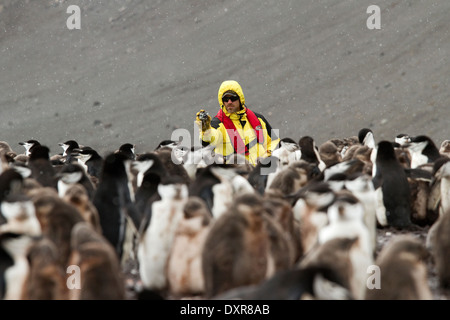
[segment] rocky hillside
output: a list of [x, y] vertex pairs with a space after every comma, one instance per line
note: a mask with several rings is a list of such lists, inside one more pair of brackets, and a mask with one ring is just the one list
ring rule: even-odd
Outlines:
[[[183, 127], [193, 139], [195, 114], [201, 107], [213, 114], [218, 109], [217, 91], [222, 80], [235, 79], [241, 83], [249, 107], [264, 114], [283, 137], [289, 136], [297, 140], [304, 135], [311, 135], [319, 144], [331, 138], [354, 136], [363, 126], [372, 128], [377, 140], [392, 139], [398, 133], [430, 135], [438, 144], [450, 137], [448, 122], [450, 114], [449, 66], [450, 40], [450, 2], [445, 0], [372, 1], [360, 0], [336, 1], [332, 0], [310, 1], [287, 0], [173, 1], [116, 0], [112, 1], [52, 0], [0, 0], [0, 7], [0, 139], [19, 149], [18, 142], [34, 138], [48, 145], [52, 153], [61, 152], [57, 144], [71, 138], [105, 153], [126, 142], [134, 143], [138, 152], [153, 150], [160, 140], [170, 138], [174, 129]], [[381, 9], [381, 30], [368, 30], [366, 23], [368, 18], [367, 7], [376, 3]], [[70, 5], [79, 5], [81, 30], [69, 30], [65, 23], [72, 14], [65, 12]]]

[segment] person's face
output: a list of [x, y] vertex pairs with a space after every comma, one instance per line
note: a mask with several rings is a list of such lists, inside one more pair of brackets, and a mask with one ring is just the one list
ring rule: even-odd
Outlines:
[[240, 110], [240, 101], [238, 95], [234, 94], [225, 94], [223, 98], [222, 97], [222, 101], [229, 114], [234, 113]]

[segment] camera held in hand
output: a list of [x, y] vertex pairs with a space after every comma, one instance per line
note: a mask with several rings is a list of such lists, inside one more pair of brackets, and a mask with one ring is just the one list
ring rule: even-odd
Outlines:
[[201, 111], [199, 114], [198, 118], [199, 116], [199, 118], [202, 122], [208, 120], [208, 113], [205, 111]]

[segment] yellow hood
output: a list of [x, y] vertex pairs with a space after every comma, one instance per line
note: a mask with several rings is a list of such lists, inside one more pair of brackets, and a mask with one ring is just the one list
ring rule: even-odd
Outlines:
[[222, 101], [222, 97], [225, 91], [231, 90], [235, 92], [239, 95], [241, 104], [245, 106], [245, 99], [242, 88], [238, 82], [233, 80], [226, 80], [220, 85], [218, 93], [218, 97], [219, 105], [221, 106], [223, 105]]

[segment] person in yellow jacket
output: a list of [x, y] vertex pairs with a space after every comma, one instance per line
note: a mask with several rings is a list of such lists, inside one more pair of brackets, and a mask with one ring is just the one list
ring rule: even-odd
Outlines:
[[280, 140], [265, 117], [258, 113], [252, 111], [246, 106], [243, 91], [239, 83], [233, 80], [226, 80], [220, 85], [218, 93], [218, 99], [220, 107], [219, 111], [215, 117], [211, 118], [204, 109], [200, 110], [196, 116], [196, 123], [200, 130], [200, 137], [203, 146], [211, 145], [215, 147], [215, 153], [223, 156], [226, 161], [234, 154], [243, 154], [250, 164], [256, 165], [259, 159], [270, 156], [272, 151], [276, 149]]

